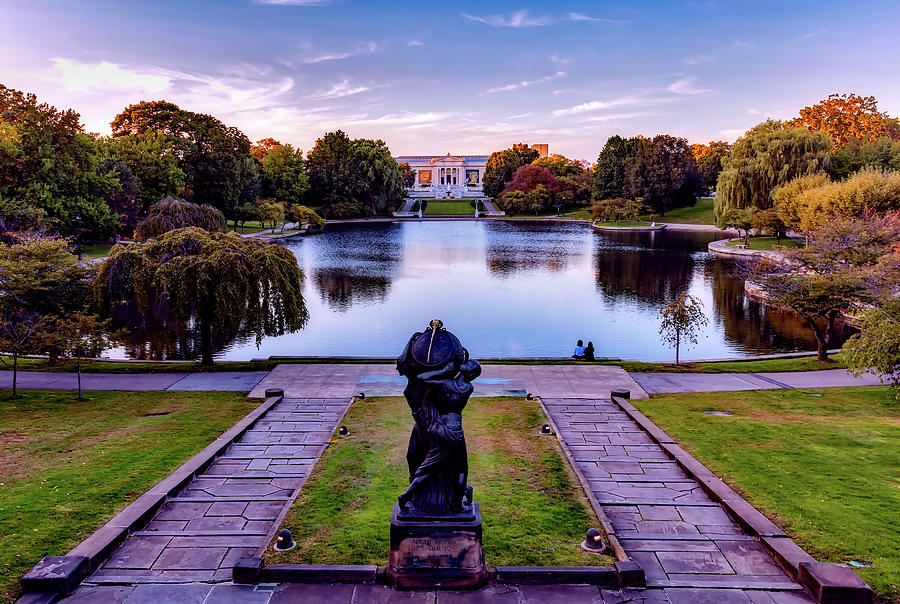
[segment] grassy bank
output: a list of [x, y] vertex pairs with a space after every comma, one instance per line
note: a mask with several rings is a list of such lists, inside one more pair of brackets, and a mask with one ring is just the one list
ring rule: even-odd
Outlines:
[[427, 203], [424, 214], [428, 216], [445, 215], [469, 215], [474, 216], [474, 209], [469, 200], [454, 201], [452, 200], [434, 200]]
[[[538, 402], [503, 398], [473, 398], [463, 413], [469, 459], [469, 482], [474, 488], [475, 500], [480, 503], [484, 522], [484, 546], [487, 565], [585, 565], [612, 564], [614, 558], [584, 553], [579, 546], [587, 528], [598, 523], [577, 480], [564, 458], [555, 439], [537, 434], [546, 420]], [[292, 531], [298, 547], [283, 554], [269, 553], [269, 563], [362, 564], [386, 564], [389, 550], [389, 520], [395, 499], [407, 486], [408, 471], [405, 456], [412, 420], [405, 399], [396, 397], [356, 400], [344, 420], [350, 431], [350, 436], [334, 438], [282, 524]]]
[[[832, 362], [819, 363], [814, 356], [748, 361], [735, 360], [710, 363], [683, 363], [676, 365], [669, 363], [633, 361], [600, 361], [592, 363], [565, 358], [548, 360], [540, 359], [482, 361], [483, 364], [556, 365], [618, 365], [627, 371], [653, 373], [734, 373], [804, 371], [844, 368], [842, 357], [840, 353], [832, 356]], [[82, 369], [83, 373], [194, 373], [210, 370], [196, 361], [170, 362], [135, 361], [121, 362], [98, 360], [85, 364]], [[320, 363], [335, 364], [394, 364], [396, 360], [388, 358], [360, 359], [333, 359], [309, 357], [283, 360], [237, 361], [219, 361], [212, 366], [211, 371], [271, 371], [277, 364], [316, 364]], [[50, 364], [46, 359], [36, 358], [19, 359], [19, 369], [23, 371], [56, 372], [74, 372], [74, 366], [70, 364]], [[0, 357], [0, 370], [11, 370], [11, 357]]]
[[[900, 405], [886, 386], [832, 389], [654, 395], [651, 399], [631, 401], [644, 413], [786, 531], [818, 560], [833, 562], [862, 561], [873, 566], [855, 569], [876, 591], [879, 596], [900, 603], [900, 520]], [[704, 410], [731, 411], [734, 415], [726, 417], [705, 415]]]
[[19, 577], [46, 555], [63, 555], [140, 495], [220, 435], [257, 405], [242, 393], [184, 392], [90, 392], [87, 400], [76, 402], [74, 393], [62, 391], [24, 391], [20, 399], [9, 400], [9, 389], [0, 391], [0, 571], [0, 601], [11, 602], [16, 598]]
[[714, 198], [708, 197], [700, 198], [694, 206], [685, 207], [672, 210], [663, 215], [658, 217], [658, 222], [664, 222], [682, 224], [715, 225], [714, 206]]
[[599, 221], [592, 223], [596, 226], [621, 228], [638, 227], [650, 227], [653, 223], [649, 221], [621, 221], [617, 223], [612, 221]]
[[[782, 248], [797, 248], [806, 246], [804, 240], [795, 238], [783, 237], [779, 240], [773, 237], [750, 237], [747, 249], [759, 251], [767, 251]], [[744, 245], [744, 240], [737, 240], [728, 242], [727, 247], [737, 248], [740, 245]]]

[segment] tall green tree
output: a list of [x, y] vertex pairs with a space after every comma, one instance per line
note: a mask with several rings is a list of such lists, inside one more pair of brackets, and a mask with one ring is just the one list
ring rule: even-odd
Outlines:
[[523, 143], [517, 143], [510, 148], [492, 153], [486, 164], [483, 180], [483, 190], [486, 195], [496, 198], [503, 192], [506, 183], [510, 181], [518, 168], [531, 163], [539, 157], [539, 152]]
[[[0, 159], [4, 171], [0, 179], [0, 199], [20, 217], [43, 217], [42, 224], [53, 231], [65, 234], [87, 233], [96, 237], [107, 237], [113, 233], [118, 223], [117, 217], [103, 200], [105, 194], [119, 186], [116, 176], [97, 172], [103, 158], [96, 142], [83, 131], [79, 114], [71, 110], [61, 111], [45, 103], [39, 103], [35, 95], [23, 93], [0, 85]], [[34, 210], [27, 213], [21, 209], [24, 204]]]
[[225, 230], [226, 221], [224, 215], [213, 206], [205, 204], [197, 204], [169, 197], [151, 206], [148, 216], [135, 229], [134, 237], [140, 240], [145, 240], [157, 237], [167, 232], [188, 227], [196, 227], [212, 232], [217, 232]]
[[860, 323], [860, 332], [852, 336], [844, 345], [842, 349], [847, 365], [851, 372], [858, 377], [870, 372], [878, 375], [882, 382], [891, 382], [896, 395], [900, 399], [900, 301], [891, 299], [862, 313]]
[[110, 124], [115, 137], [153, 133], [164, 134], [174, 147], [179, 166], [186, 176], [185, 198], [189, 201], [211, 204], [228, 216], [241, 202], [254, 200], [253, 192], [258, 190], [258, 173], [250, 152], [250, 141], [239, 129], [227, 126], [212, 116], [188, 111], [166, 101], [142, 101], [125, 108]]
[[585, 168], [580, 161], [570, 159], [560, 154], [552, 154], [545, 158], [537, 158], [531, 164], [543, 167], [547, 169], [557, 177], [574, 177], [585, 173]]
[[776, 188], [799, 176], [811, 174], [829, 169], [832, 144], [827, 134], [820, 132], [814, 133], [803, 127], [788, 127], [782, 122], [770, 120], [752, 128], [733, 145], [731, 154], [723, 161], [723, 167], [717, 182], [715, 213], [717, 217], [731, 209], [766, 209], [772, 206], [772, 195]]
[[723, 161], [731, 151], [731, 145], [723, 141], [711, 141], [707, 144], [695, 144], [691, 145], [691, 151], [694, 156], [697, 163], [699, 172], [707, 191], [716, 186], [717, 180], [723, 166]]
[[592, 178], [592, 198], [596, 201], [607, 199], [630, 197], [630, 192], [627, 177], [628, 167], [638, 150], [639, 139], [635, 138], [626, 139], [615, 134], [607, 140], [593, 167]]
[[678, 365], [680, 360], [680, 348], [684, 345], [696, 344], [698, 340], [699, 329], [708, 324], [708, 320], [702, 309], [702, 303], [696, 298], [682, 291], [675, 299], [660, 310], [661, 322], [659, 332], [665, 342], [675, 348], [676, 353], [675, 364]]
[[142, 312], [147, 312], [156, 304], [165, 303], [173, 312], [182, 331], [189, 323], [198, 324], [201, 336], [201, 356], [204, 366], [213, 364], [213, 330], [228, 332], [242, 327], [255, 335], [258, 346], [264, 336], [275, 336], [301, 329], [309, 319], [302, 293], [302, 273], [293, 254], [282, 246], [232, 233], [211, 233], [202, 229], [187, 228], [168, 232], [149, 242], [115, 246], [101, 265], [92, 286], [96, 299], [107, 315], [119, 304], [136, 301]]
[[686, 139], [667, 135], [657, 135], [651, 139], [641, 138], [636, 141], [636, 150], [626, 168], [626, 187], [627, 197], [642, 199], [644, 204], [663, 214], [673, 208], [694, 204], [704, 187], [693, 155]]
[[358, 197], [365, 207], [368, 215], [372, 216], [384, 213], [396, 207], [404, 195], [405, 189], [402, 170], [398, 164], [393, 158], [385, 142], [381, 140], [357, 139], [353, 142], [357, 167]]
[[134, 175], [138, 183], [142, 212], [148, 211], [151, 205], [167, 197], [184, 197], [185, 174], [178, 166], [179, 162], [172, 139], [163, 134], [152, 131], [139, 134], [110, 137], [103, 140], [110, 157], [126, 165]]
[[288, 144], [281, 144], [276, 141], [264, 147], [260, 144], [273, 139], [263, 139], [254, 148], [254, 156], [259, 163], [259, 168], [261, 183], [260, 196], [273, 199], [290, 205], [303, 203], [309, 188], [309, 181], [305, 169], [305, 164], [302, 151]]

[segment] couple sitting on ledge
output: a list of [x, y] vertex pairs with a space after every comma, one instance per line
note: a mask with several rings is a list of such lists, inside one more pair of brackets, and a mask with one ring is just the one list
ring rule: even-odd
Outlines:
[[579, 360], [595, 361], [595, 350], [592, 342], [590, 340], [585, 348], [582, 340], [578, 340], [573, 353], [572, 358]]

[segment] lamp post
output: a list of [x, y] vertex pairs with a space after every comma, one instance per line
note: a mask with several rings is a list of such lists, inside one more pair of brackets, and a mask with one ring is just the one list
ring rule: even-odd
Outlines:
[[82, 259], [82, 243], [81, 239], [82, 231], [82, 222], [81, 218], [80, 213], [76, 213], [75, 217], [76, 225], [76, 250], [77, 258], [80, 262]]

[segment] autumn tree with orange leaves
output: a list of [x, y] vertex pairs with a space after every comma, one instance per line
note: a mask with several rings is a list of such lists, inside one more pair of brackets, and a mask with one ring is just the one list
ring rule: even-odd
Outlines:
[[813, 131], [825, 131], [832, 139], [837, 149], [844, 147], [850, 140], [867, 141], [875, 141], [884, 136], [900, 140], [900, 120], [891, 117], [886, 113], [878, 111], [876, 99], [872, 96], [864, 97], [854, 94], [831, 94], [828, 98], [800, 111], [800, 116], [789, 123], [790, 126], [803, 126]]

